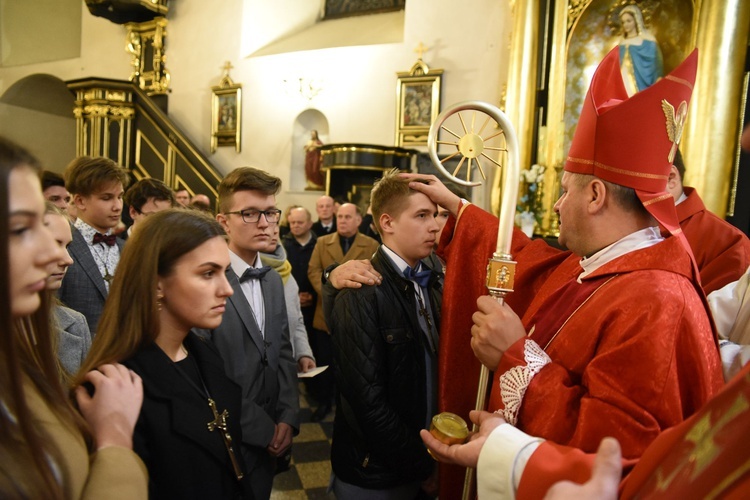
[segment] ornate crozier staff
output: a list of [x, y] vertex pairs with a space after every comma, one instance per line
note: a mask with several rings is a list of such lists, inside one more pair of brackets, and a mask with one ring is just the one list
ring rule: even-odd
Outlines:
[[[475, 162], [483, 180], [487, 180], [480, 164], [480, 157], [484, 157], [498, 166], [502, 166], [486, 154], [485, 150], [504, 150], [507, 155], [507, 163], [501, 171], [502, 179], [502, 197], [500, 209], [496, 249], [487, 265], [486, 285], [490, 295], [502, 304], [506, 294], [513, 291], [516, 262], [512, 260], [510, 253], [518, 191], [520, 172], [517, 135], [506, 115], [497, 107], [481, 101], [466, 101], [452, 106], [442, 112], [431, 126], [428, 138], [428, 151], [433, 164], [448, 178], [461, 185], [473, 187], [483, 184], [471, 181], [472, 162]], [[481, 364], [475, 408], [479, 410], [485, 410], [489, 381], [489, 369]], [[474, 131], [475, 115], [472, 116], [471, 125], [468, 129], [460, 112], [468, 110], [479, 111], [489, 116], [477, 133]], [[460, 135], [444, 126], [445, 121], [457, 112], [464, 134]], [[468, 500], [471, 494], [474, 470], [469, 467], [466, 472], [462, 499]], [[438, 157], [437, 148], [439, 144], [456, 146], [457, 151], [442, 160]], [[485, 142], [499, 135], [504, 135], [506, 145], [505, 149], [486, 147]], [[490, 119], [494, 119], [500, 130], [485, 138], [481, 135]], [[443, 162], [458, 156], [462, 158], [452, 174], [444, 167]], [[458, 142], [438, 141], [438, 134], [441, 129], [455, 137]], [[468, 158], [466, 181], [455, 177]]]

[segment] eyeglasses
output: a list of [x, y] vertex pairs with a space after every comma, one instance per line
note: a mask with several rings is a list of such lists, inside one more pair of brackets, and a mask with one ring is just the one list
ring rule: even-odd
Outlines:
[[273, 209], [261, 211], [250, 209], [231, 212], [226, 212], [225, 215], [233, 214], [237, 214], [241, 216], [244, 223], [258, 223], [262, 214], [265, 218], [266, 222], [270, 224], [274, 224], [279, 222], [282, 211], [278, 209]]

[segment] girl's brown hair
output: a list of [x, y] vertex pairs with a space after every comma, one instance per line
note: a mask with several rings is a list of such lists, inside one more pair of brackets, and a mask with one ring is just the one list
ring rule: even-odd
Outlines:
[[158, 212], [146, 218], [128, 240], [119, 263], [91, 349], [75, 379], [77, 385], [82, 383], [84, 374], [104, 364], [123, 361], [131, 357], [138, 351], [154, 342], [160, 330], [156, 291], [158, 279], [169, 275], [179, 258], [193, 250], [208, 240], [218, 236], [225, 237], [225, 232], [218, 222], [202, 212], [177, 208]]
[[0, 304], [0, 424], [0, 498], [63, 498], [61, 451], [33, 418], [28, 405], [30, 392], [34, 391], [65, 425], [88, 436], [85, 423], [69, 402], [58, 376], [55, 355], [52, 348], [49, 321], [49, 302], [43, 293], [40, 308], [30, 316], [13, 319], [11, 310], [9, 236], [9, 180], [11, 172], [19, 168], [26, 168], [39, 172], [39, 163], [28, 151], [0, 136], [0, 199], [6, 200], [0, 204], [0, 233], [4, 241], [0, 245]]

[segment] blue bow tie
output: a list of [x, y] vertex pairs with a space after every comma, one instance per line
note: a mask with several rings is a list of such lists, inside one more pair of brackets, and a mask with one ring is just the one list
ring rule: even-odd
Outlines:
[[[419, 286], [423, 288], [427, 288], [432, 272], [429, 268], [422, 271], [416, 271], [412, 267], [407, 267], [404, 271], [404, 277], [408, 279], [416, 282]], [[419, 264], [417, 264], [417, 268], [419, 268]]]
[[239, 278], [239, 282], [242, 283], [251, 279], [261, 279], [267, 273], [271, 270], [271, 266], [263, 266], [260, 268], [248, 267]]

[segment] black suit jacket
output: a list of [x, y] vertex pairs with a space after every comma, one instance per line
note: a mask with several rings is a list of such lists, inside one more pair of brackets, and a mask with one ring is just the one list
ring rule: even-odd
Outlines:
[[[62, 282], [61, 287], [58, 292], [58, 296], [64, 305], [83, 314], [86, 318], [92, 337], [95, 335], [108, 293], [104, 280], [88, 245], [79, 231], [71, 225], [73, 238], [68, 248], [69, 253], [74, 262], [69, 268]], [[118, 238], [116, 240], [121, 256], [123, 251], [124, 241]], [[116, 274], [116, 270], [111, 270], [112, 274]]]
[[[149, 495], [151, 499], [167, 498], [194, 499], [217, 498], [251, 498], [247, 474], [241, 483], [234, 475], [228, 452], [219, 431], [208, 431], [207, 425], [214, 417], [206, 395], [202, 394], [179, 373], [178, 368], [156, 344], [151, 344], [123, 363], [143, 378], [144, 400], [134, 434], [134, 449], [146, 464], [149, 474]], [[244, 470], [240, 444], [242, 439], [240, 422], [241, 412], [241, 399], [240, 388], [226, 376], [221, 357], [211, 343], [190, 332], [184, 342], [189, 354], [197, 364], [204, 382], [219, 411], [226, 409], [228, 413], [227, 423], [234, 443], [235, 456]]]
[[315, 235], [319, 237], [327, 235], [336, 232], [337, 227], [336, 222], [336, 218], [334, 215], [333, 219], [333, 223], [330, 229], [327, 230], [322, 224], [320, 220], [316, 221], [312, 226], [311, 229], [315, 234]]

